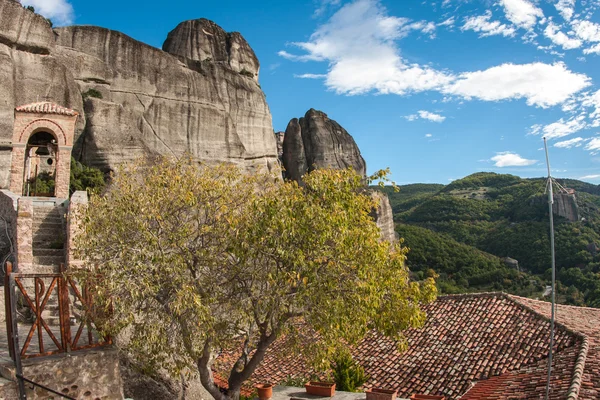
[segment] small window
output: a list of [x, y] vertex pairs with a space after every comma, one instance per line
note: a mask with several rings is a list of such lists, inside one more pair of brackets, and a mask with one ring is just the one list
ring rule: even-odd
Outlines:
[[47, 160], [47, 164], [50, 165], [54, 164], [53, 163], [53, 159], [52, 158], [48, 158]]

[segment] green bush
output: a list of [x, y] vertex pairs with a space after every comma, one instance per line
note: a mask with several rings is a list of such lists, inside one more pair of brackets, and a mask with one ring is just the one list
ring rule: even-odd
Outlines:
[[254, 74], [253, 73], [249, 71], [244, 68], [245, 69], [242, 69], [239, 73], [242, 75], [252, 78], [254, 78]]
[[99, 169], [86, 166], [72, 158], [71, 159], [70, 193], [82, 190], [95, 191], [102, 191], [105, 185], [104, 174]]
[[359, 388], [368, 380], [368, 376], [365, 374], [364, 370], [358, 363], [353, 360], [352, 356], [348, 353], [345, 352], [335, 356], [333, 374], [336, 385], [336, 390], [352, 392], [357, 392]]
[[54, 196], [55, 181], [54, 176], [47, 172], [41, 172], [35, 177], [28, 180], [29, 186], [29, 191], [30, 195], [37, 196]]
[[100, 91], [99, 91], [95, 89], [91, 88], [84, 93], [82, 95], [83, 100], [84, 100], [89, 97], [95, 98], [102, 99], [103, 97]]
[[32, 6], [30, 5], [26, 7], [26, 9], [32, 12], [35, 12], [35, 8]]

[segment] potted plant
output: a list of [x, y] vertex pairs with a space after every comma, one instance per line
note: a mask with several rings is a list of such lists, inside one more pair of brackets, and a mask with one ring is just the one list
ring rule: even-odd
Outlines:
[[334, 396], [336, 384], [329, 382], [319, 382], [311, 381], [307, 383], [306, 382], [305, 386], [307, 394], [318, 396], [326, 397], [330, 397]]
[[397, 390], [392, 390], [380, 388], [374, 388], [366, 390], [366, 400], [395, 400], [397, 395]]
[[272, 392], [273, 386], [274, 385], [266, 383], [268, 384], [258, 384], [254, 386], [257, 390], [258, 394], [258, 398], [261, 400], [269, 400], [272, 396]]
[[414, 394], [409, 398], [412, 400], [444, 400], [446, 399], [445, 396], [441, 395], [434, 395], [418, 394]]

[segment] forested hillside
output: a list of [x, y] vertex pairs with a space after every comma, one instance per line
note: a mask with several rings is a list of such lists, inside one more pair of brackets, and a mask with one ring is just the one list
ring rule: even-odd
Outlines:
[[[475, 291], [499, 290], [539, 298], [550, 281], [551, 264], [547, 197], [544, 193], [546, 179], [523, 179], [516, 176], [491, 173], [476, 173], [445, 186], [421, 184], [400, 186], [398, 193], [389, 188], [382, 189], [390, 196], [397, 231], [411, 250], [408, 256], [408, 263], [416, 278], [438, 273], [438, 285], [441, 292], [448, 293]], [[558, 300], [563, 303], [600, 307], [600, 186], [574, 180], [558, 180], [559, 184], [574, 189], [580, 220], [571, 222], [555, 214], [556, 260], [558, 275]]]

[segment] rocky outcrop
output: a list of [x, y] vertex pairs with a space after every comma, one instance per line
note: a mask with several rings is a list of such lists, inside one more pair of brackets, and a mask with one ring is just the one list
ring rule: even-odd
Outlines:
[[507, 267], [520, 271], [519, 264], [518, 260], [509, 257], [506, 257], [502, 258], [502, 260]]
[[163, 45], [163, 51], [193, 61], [218, 63], [226, 66], [234, 71], [252, 77], [258, 82], [259, 62], [254, 52], [247, 42], [239, 32], [226, 33], [220, 26], [209, 20], [203, 18], [195, 20], [184, 21], [171, 31]]
[[[83, 104], [79, 89], [69, 70], [54, 56], [55, 43], [54, 34], [49, 23], [45, 18], [26, 9], [20, 3], [10, 0], [0, 0], [0, 188], [7, 188], [9, 183], [11, 152], [11, 144], [14, 121], [14, 109], [18, 106], [38, 101], [51, 100], [61, 105], [75, 110], [83, 115]], [[83, 118], [77, 124], [77, 133], [81, 133], [84, 127]]]
[[226, 33], [214, 23], [205, 19], [183, 22], [170, 33], [164, 48], [172, 54], [144, 44], [121, 33], [93, 26], [73, 26], [52, 30], [47, 20], [11, 0], [0, 0], [0, 141], [0, 188], [8, 187], [11, 153], [11, 142], [15, 107], [32, 102], [47, 100], [78, 111], [80, 116], [75, 134], [74, 156], [86, 164], [108, 170], [139, 156], [164, 154], [180, 156], [187, 152], [200, 162], [236, 164], [248, 172], [258, 169], [278, 170], [277, 153], [270, 112], [263, 93], [257, 82], [259, 63], [252, 49], [239, 33]]
[[335, 121], [331, 119], [324, 113], [311, 108], [303, 118], [291, 120], [286, 129], [283, 144], [283, 161], [286, 177], [301, 182], [301, 178], [305, 173], [317, 168], [335, 168], [344, 169], [350, 167], [365, 177], [366, 172], [366, 165], [355, 142], [348, 132]]
[[[284, 169], [284, 177], [296, 181], [302, 185], [302, 175], [315, 169], [324, 168], [344, 169], [351, 167], [362, 176], [366, 178], [366, 164], [357, 145], [351, 135], [341, 126], [321, 111], [310, 109], [302, 119], [295, 118], [290, 121], [284, 134], [276, 133], [278, 139], [282, 138], [282, 158]], [[389, 198], [383, 193], [374, 190], [371, 194], [379, 204], [372, 214], [381, 231], [381, 235], [384, 240], [393, 241], [397, 240], [393, 218], [393, 214]]]
[[575, 194], [558, 193], [554, 195], [553, 212], [555, 214], [566, 219], [571, 222], [575, 222], [580, 220], [579, 209], [576, 199]]
[[395, 224], [393, 220], [393, 213], [388, 196], [380, 191], [372, 191], [372, 196], [378, 201], [378, 206], [376, 211], [373, 216], [381, 232], [381, 237], [385, 240], [392, 242], [398, 239], [398, 235], [395, 231]]
[[[108, 168], [142, 154], [163, 154], [179, 156], [188, 152], [197, 160], [212, 163], [223, 162], [236, 163], [246, 170], [278, 168], [277, 157], [270, 112], [263, 93], [255, 80], [220, 62], [179, 58], [135, 40], [121, 33], [88, 25], [55, 29], [57, 40], [56, 53], [72, 72], [83, 93], [92, 88], [102, 94], [102, 99], [97, 98], [86, 101], [86, 130], [76, 149], [78, 156], [89, 165]], [[164, 47], [175, 51], [194, 44], [199, 36], [185, 36], [183, 28], [178, 28], [170, 34]], [[218, 40], [209, 46], [215, 57], [223, 55]], [[217, 34], [223, 31], [210, 21], [200, 20]], [[195, 25], [194, 20], [179, 26]]]

